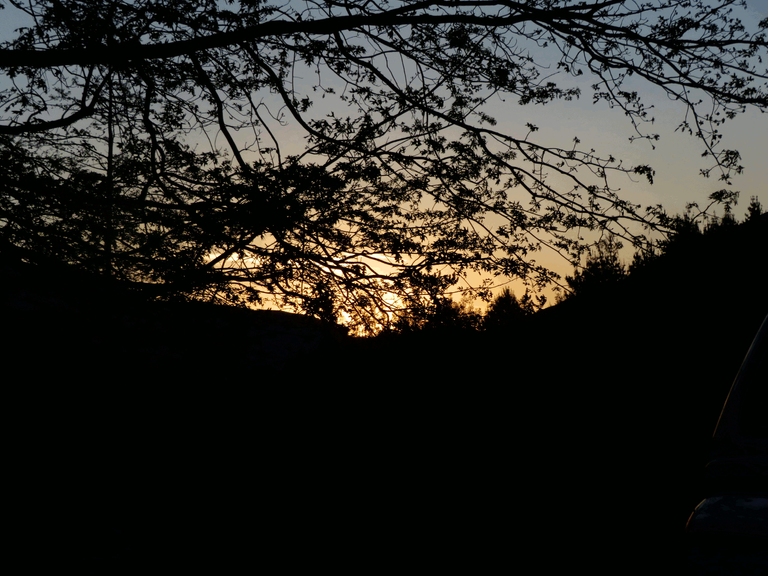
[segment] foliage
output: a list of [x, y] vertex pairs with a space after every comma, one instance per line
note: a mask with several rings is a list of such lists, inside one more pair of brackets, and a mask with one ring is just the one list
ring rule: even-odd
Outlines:
[[[671, 218], [669, 222], [669, 232], [666, 237], [650, 245], [643, 250], [636, 251], [632, 261], [627, 270], [628, 275], [632, 275], [658, 261], [665, 256], [670, 256], [677, 259], [690, 259], [694, 253], [708, 250], [701, 241], [705, 241], [710, 245], [722, 239], [722, 235], [733, 231], [741, 224], [733, 215], [732, 210], [726, 211], [721, 219], [713, 216], [701, 222], [698, 218], [699, 214], [694, 215], [690, 206], [686, 213]], [[750, 227], [760, 228], [765, 221], [765, 213], [757, 197], [753, 196], [750, 201], [744, 219], [741, 223]], [[757, 241], [759, 245], [746, 247], [750, 250], [760, 251], [759, 240], [755, 237], [743, 234], [743, 241], [747, 243]]]
[[[692, 210], [696, 206], [690, 206], [685, 214], [676, 216], [670, 221], [668, 234], [666, 238], [658, 242], [658, 254], [671, 253], [686, 249], [692, 244], [699, 242], [703, 236], [714, 237], [725, 232], [739, 224], [731, 209], [725, 211], [722, 217], [706, 216], [700, 220], [701, 214], [694, 214]], [[753, 196], [747, 208], [744, 223], [758, 223], [763, 215], [763, 210], [758, 198]]]
[[560, 302], [571, 296], [592, 293], [603, 290], [615, 284], [627, 276], [628, 270], [621, 260], [619, 253], [623, 246], [612, 234], [608, 234], [597, 242], [594, 247], [590, 249], [583, 267], [575, 270], [573, 276], [565, 276], [570, 291], [560, 297]]
[[752, 196], [750, 200], [750, 204], [748, 206], [747, 213], [745, 218], [745, 222], [752, 223], [757, 223], [760, 219], [764, 212], [761, 204], [756, 196]]
[[474, 308], [471, 297], [465, 297], [459, 302], [447, 297], [440, 297], [429, 300], [429, 306], [410, 306], [408, 315], [401, 316], [391, 329], [396, 332], [405, 333], [441, 330], [466, 331], [492, 331], [513, 329], [523, 317], [529, 316], [539, 311], [546, 303], [546, 297], [542, 295], [534, 296], [527, 290], [520, 299], [506, 286], [489, 303], [484, 312]]
[[[0, 241], [23, 250], [30, 262], [49, 257], [144, 287], [156, 296], [277, 304], [373, 332], [418, 310], [437, 306], [471, 274], [524, 280], [533, 290], [558, 278], [532, 257], [549, 248], [576, 262], [586, 248], [575, 231], [608, 229], [637, 245], [645, 241], [634, 226], [663, 226], [665, 213], [657, 206], [645, 210], [622, 199], [609, 184], [609, 176], [624, 173], [654, 179], [651, 166], [631, 166], [578, 145], [558, 148], [537, 140], [537, 127], [528, 122], [517, 135], [498, 131], [486, 107], [498, 97], [529, 106], [579, 98], [581, 89], [573, 79], [584, 74], [593, 76], [592, 99], [623, 110], [636, 137], [655, 141], [650, 110], [634, 89], [637, 81], [655, 85], [688, 108], [679, 128], [700, 139], [712, 168], [727, 185], [740, 168], [738, 152], [719, 148], [721, 124], [750, 105], [766, 109], [765, 71], [758, 65], [766, 50], [765, 21], [757, 34], [748, 33], [731, 11], [733, 1], [665, 0], [644, 4], [609, 1], [387, 2], [309, 1], [270, 5], [263, 1], [169, 0], [10, 0], [0, 5], [27, 24], [0, 42]], [[730, 202], [733, 193], [724, 191], [712, 201]], [[297, 129], [304, 148], [291, 147]], [[488, 284], [479, 284], [479, 294], [489, 296]]]
[[509, 288], [504, 288], [490, 303], [483, 318], [482, 327], [486, 330], [499, 330], [512, 328], [522, 318], [533, 314], [544, 306], [546, 299], [542, 296], [535, 298], [527, 291], [519, 300]]
[[417, 332], [452, 331], [468, 331], [480, 329], [483, 319], [482, 314], [474, 308], [470, 298], [465, 298], [458, 302], [449, 297], [443, 296], [437, 296], [432, 298], [409, 303], [405, 308], [408, 313], [401, 314], [390, 328], [391, 332], [404, 334]]

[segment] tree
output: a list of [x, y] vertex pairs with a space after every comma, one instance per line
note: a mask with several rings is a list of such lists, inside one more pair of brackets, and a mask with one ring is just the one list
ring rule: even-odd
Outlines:
[[[26, 2], [0, 1], [11, 19], [24, 18], [15, 35], [0, 41], [0, 155], [0, 239], [33, 262], [47, 256], [138, 286], [159, 298], [199, 298], [291, 307], [372, 332], [394, 321], [412, 302], [421, 305], [467, 288], [489, 297], [488, 283], [466, 287], [469, 273], [523, 280], [534, 290], [559, 278], [532, 256], [549, 248], [576, 262], [587, 247], [575, 231], [608, 229], [638, 245], [646, 240], [637, 226], [663, 226], [663, 210], [636, 206], [619, 197], [608, 178], [623, 172], [653, 179], [651, 166], [632, 166], [580, 146], [554, 147], [538, 142], [532, 122], [515, 135], [499, 131], [486, 108], [492, 98], [512, 99], [523, 107], [579, 98], [581, 88], [570, 80], [591, 73], [593, 99], [622, 109], [636, 138], [658, 139], [650, 130], [653, 117], [631, 83], [637, 80], [657, 86], [688, 108], [679, 128], [700, 139], [703, 147], [726, 186], [740, 169], [738, 152], [719, 148], [721, 124], [749, 106], [767, 108], [764, 21], [756, 34], [748, 31], [732, 13], [733, 1], [665, 0], [643, 4], [609, 0], [575, 3], [568, 1], [289, 1], [274, 5], [258, 0], [43, 0]], [[285, 127], [301, 132], [304, 147], [288, 146], [297, 137]]]
[[483, 328], [487, 330], [497, 330], [513, 328], [520, 319], [536, 312], [544, 306], [546, 299], [542, 296], [538, 298], [538, 302], [534, 302], [534, 299], [528, 291], [519, 299], [516, 296], [509, 288], [504, 288], [489, 304], [483, 319]]
[[566, 276], [566, 281], [570, 290], [568, 294], [561, 298], [562, 301], [571, 295], [593, 294], [606, 288], [625, 278], [629, 273], [620, 258], [619, 252], [623, 246], [611, 233], [597, 242], [594, 248], [591, 248], [587, 256], [585, 265], [581, 269], [576, 269], [573, 276]]
[[468, 298], [458, 302], [447, 296], [434, 296], [425, 301], [419, 300], [409, 303], [405, 308], [408, 312], [399, 316], [391, 327], [392, 331], [399, 333], [430, 332], [439, 332], [446, 333], [477, 330], [481, 325], [483, 317], [472, 305]]
[[761, 204], [756, 196], [752, 196], [750, 199], [750, 203], [748, 206], [747, 213], [745, 218], [745, 222], [756, 224], [760, 221], [764, 214], [763, 209]]

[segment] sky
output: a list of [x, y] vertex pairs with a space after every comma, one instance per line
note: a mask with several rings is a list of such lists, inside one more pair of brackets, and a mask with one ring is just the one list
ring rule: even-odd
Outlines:
[[[675, 130], [685, 116], [685, 107], [679, 102], [671, 101], [661, 89], [640, 81], [631, 86], [640, 92], [645, 103], [653, 105], [654, 124], [646, 130], [659, 133], [660, 140], [652, 144], [643, 140], [631, 142], [629, 138], [635, 134], [632, 126], [621, 110], [609, 108], [605, 103], [593, 105], [590, 86], [595, 80], [585, 75], [578, 82], [582, 90], [582, 97], [576, 101], [520, 106], [512, 99], [492, 102], [488, 111], [498, 122], [497, 131], [518, 136], [527, 133], [526, 122], [538, 125], [535, 141], [568, 148], [574, 137], [579, 137], [582, 149], [594, 148], [602, 157], [612, 154], [628, 165], [650, 164], [655, 170], [653, 185], [644, 178], [616, 174], [610, 182], [623, 198], [644, 206], [662, 205], [670, 214], [683, 214], [688, 203], [697, 203], [701, 209], [709, 204], [708, 195], [727, 187], [715, 174], [708, 179], [700, 175], [700, 170], [710, 168], [712, 164], [702, 157], [703, 144], [695, 138]], [[719, 148], [740, 150], [744, 174], [735, 176], [729, 189], [741, 192], [733, 214], [739, 219], [743, 218], [751, 197], [755, 196], [768, 210], [768, 164], [765, 153], [768, 142], [768, 113], [762, 114], [754, 109], [749, 109], [720, 128], [724, 136]], [[743, 14], [742, 21], [748, 29], [768, 17], [768, 0], [748, 0], [749, 10]], [[563, 275], [572, 273], [573, 267], [561, 257], [552, 253], [542, 252], [535, 258]], [[293, 136], [296, 149], [301, 145], [303, 134], [289, 126], [285, 132], [288, 142]], [[626, 261], [631, 260], [633, 249], [627, 245], [622, 254]], [[519, 282], [512, 285], [518, 294], [525, 290]], [[315, 107], [321, 109], [323, 103], [316, 100]], [[722, 215], [723, 211], [715, 209], [715, 215]]]
[[[593, 105], [590, 86], [594, 80], [585, 76], [581, 84], [582, 96], [578, 101], [548, 103], [540, 106], [519, 106], [509, 103], [497, 103], [491, 113], [499, 122], [498, 130], [519, 135], [527, 121], [538, 126], [537, 141], [565, 147], [577, 136], [582, 149], [594, 148], [600, 156], [611, 154], [630, 165], [649, 164], [655, 169], [654, 183], [650, 184], [645, 178], [616, 175], [610, 182], [623, 198], [644, 206], [661, 204], [669, 214], [683, 214], [688, 203], [697, 203], [701, 209], [709, 204], [708, 195], [726, 187], [740, 192], [738, 203], [733, 211], [738, 220], [743, 219], [751, 197], [755, 196], [768, 211], [768, 115], [751, 108], [725, 124], [721, 129], [723, 136], [720, 148], [738, 150], [742, 155], [743, 174], [734, 176], [729, 188], [714, 175], [707, 178], [700, 176], [700, 170], [712, 166], [702, 155], [704, 148], [700, 140], [674, 130], [684, 118], [685, 108], [681, 103], [672, 101], [658, 88], [639, 82], [633, 88], [638, 90], [645, 102], [653, 105], [654, 125], [647, 129], [660, 135], [659, 142], [629, 141], [635, 133], [629, 121], [618, 108], [612, 110], [604, 103]], [[748, 29], [768, 17], [768, 0], [747, 0], [749, 9], [741, 19]], [[553, 254], [541, 253], [536, 259], [564, 275], [573, 273], [573, 266]], [[621, 254], [626, 262], [630, 261], [634, 250], [627, 245]], [[518, 282], [512, 285], [518, 295], [524, 290]], [[723, 215], [722, 209], [715, 209], [715, 215]]]
[[[594, 80], [584, 75], [581, 83], [582, 97], [576, 101], [520, 106], [511, 101], [493, 103], [488, 112], [499, 122], [497, 130], [516, 135], [526, 132], [525, 124], [529, 122], [538, 126], [537, 140], [565, 147], [569, 146], [574, 136], [578, 136], [584, 148], [592, 147], [598, 152], [606, 152], [624, 160], [626, 164], [650, 164], [656, 171], [653, 185], [639, 179], [635, 183], [627, 178], [615, 182], [622, 192], [643, 205], [662, 204], [672, 213], [683, 213], [688, 202], [697, 202], [704, 207], [708, 194], [725, 187], [716, 177], [704, 178], [699, 175], [699, 170], [710, 166], [701, 156], [704, 147], [694, 138], [673, 130], [684, 118], [685, 108], [678, 102], [670, 101], [660, 89], [639, 82], [633, 87], [640, 91], [644, 101], [654, 105], [655, 124], [649, 129], [661, 135], [654, 149], [645, 141], [630, 143], [629, 138], [634, 132], [630, 123], [620, 110], [611, 110], [603, 103], [593, 106], [590, 86]], [[742, 191], [735, 213], [742, 216], [751, 196], [757, 196], [768, 209], [768, 162], [764, 161], [768, 129], [768, 115], [749, 108], [746, 113], [727, 123], [721, 130], [724, 136], [721, 148], [732, 148], [741, 151], [744, 173], [734, 178], [732, 189]], [[742, 19], [744, 25], [756, 27], [757, 22], [768, 17], [768, 0], [747, 0], [749, 8]]]
[[[707, 179], [699, 175], [699, 170], [710, 166], [701, 156], [704, 147], [695, 139], [674, 130], [684, 116], [684, 108], [677, 102], [670, 101], [659, 89], [652, 89], [645, 85], [637, 85], [645, 101], [654, 105], [655, 122], [652, 129], [662, 136], [653, 149], [646, 141], [628, 142], [634, 130], [620, 110], [611, 110], [605, 104], [593, 105], [589, 86], [593, 80], [585, 77], [582, 97], [579, 101], [550, 103], [543, 106], [530, 105], [523, 107], [510, 102], [495, 101], [488, 112], [499, 121], [497, 130], [516, 135], [526, 132], [525, 123], [538, 125], [537, 141], [565, 147], [576, 137], [580, 139], [582, 148], [594, 148], [602, 157], [611, 154], [621, 159], [627, 164], [650, 164], [656, 171], [653, 186], [644, 180], [618, 175], [612, 182], [613, 188], [619, 188], [621, 197], [644, 206], [662, 204], [670, 214], [683, 213], [688, 203], [696, 202], [703, 207], [708, 203], [707, 196], [725, 186], [716, 177]], [[768, 208], [768, 163], [765, 158], [768, 135], [768, 115], [750, 109], [722, 127], [724, 138], [721, 147], [738, 149], [742, 153], [743, 174], [735, 177], [731, 188], [741, 193], [739, 202], [733, 213], [741, 220], [751, 197], [756, 196], [764, 208]], [[741, 20], [749, 27], [768, 17], [768, 0], [748, 0], [748, 9]], [[0, 15], [0, 37], [6, 37], [20, 23], [12, 17], [14, 12], [6, 8]], [[539, 262], [547, 264], [564, 274], [571, 272], [572, 267], [555, 256], [542, 256]], [[290, 125], [283, 134], [297, 147], [302, 143], [301, 135]]]
[[[616, 180], [617, 186], [631, 198], [644, 205], [661, 203], [672, 213], [683, 212], [688, 201], [704, 205], [708, 194], [724, 187], [723, 183], [712, 177], [708, 179], [699, 176], [699, 169], [710, 166], [701, 156], [704, 147], [694, 138], [673, 130], [684, 118], [685, 108], [681, 103], [670, 101], [660, 89], [638, 82], [634, 88], [641, 92], [643, 100], [654, 105], [653, 115], [656, 121], [650, 129], [661, 136], [654, 149], [645, 141], [628, 141], [634, 132], [630, 123], [620, 110], [611, 110], [603, 103], [593, 106], [589, 87], [593, 80], [585, 77], [582, 85], [583, 95], [578, 101], [554, 103], [536, 107], [513, 107], [508, 116], [498, 115], [497, 119], [511, 130], [529, 121], [540, 127], [537, 136], [565, 147], [576, 135], [582, 142], [582, 148], [594, 147], [598, 153], [605, 150], [629, 164], [651, 164], [656, 171], [653, 186], [643, 179], [634, 183], [627, 178]], [[720, 148], [736, 148], [742, 153], [744, 173], [734, 178], [733, 188], [742, 192], [736, 211], [737, 216], [743, 214], [751, 196], [757, 195], [764, 207], [768, 208], [768, 164], [765, 160], [768, 141], [768, 115], [749, 108], [746, 113], [725, 124], [722, 130], [724, 137]], [[742, 20], [748, 26], [768, 17], [768, 0], [747, 0], [751, 8]]]
[[[639, 82], [632, 86], [640, 92], [645, 102], [653, 105], [654, 124], [647, 130], [659, 133], [661, 139], [652, 145], [646, 141], [630, 142], [629, 138], [635, 134], [631, 124], [619, 109], [610, 110], [604, 102], [593, 106], [590, 87], [595, 79], [585, 76], [581, 78], [582, 97], [576, 101], [520, 106], [513, 100], [492, 102], [488, 111], [498, 122], [498, 131], [516, 135], [524, 134], [526, 122], [537, 125], [536, 141], [568, 148], [574, 137], [581, 139], [581, 149], [594, 148], [600, 156], [611, 154], [623, 160], [625, 165], [650, 164], [656, 172], [653, 185], [643, 178], [618, 175], [611, 183], [622, 197], [644, 206], [662, 204], [671, 215], [685, 212], [687, 204], [695, 202], [702, 208], [708, 204], [708, 195], [727, 186], [714, 175], [705, 179], [698, 172], [711, 166], [701, 155], [705, 148], [697, 139], [675, 130], [685, 116], [685, 108], [681, 103], [672, 101], [658, 88]], [[741, 219], [752, 196], [756, 196], [764, 208], [768, 209], [768, 164], [765, 160], [768, 129], [768, 115], [751, 108], [722, 127], [723, 138], [720, 148], [740, 150], [744, 173], [734, 177], [731, 189], [740, 191], [739, 201], [733, 212]], [[747, 0], [750, 8], [741, 19], [748, 28], [768, 16], [768, 0]], [[289, 126], [285, 133], [286, 139], [298, 148], [302, 144], [303, 133]], [[317, 100], [314, 107], [321, 108], [323, 103]]]

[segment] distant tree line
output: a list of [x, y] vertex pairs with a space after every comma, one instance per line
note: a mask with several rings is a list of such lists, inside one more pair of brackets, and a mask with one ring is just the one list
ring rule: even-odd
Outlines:
[[546, 297], [542, 295], [533, 295], [527, 290], [519, 299], [510, 288], [506, 287], [489, 303], [485, 311], [474, 307], [471, 298], [465, 298], [458, 302], [448, 297], [434, 299], [430, 307], [412, 308], [413, 312], [410, 316], [400, 318], [392, 331], [403, 333], [440, 330], [496, 330], [510, 327], [524, 317], [534, 314], [546, 304]]
[[[670, 221], [670, 232], [666, 237], [651, 245], [645, 250], [640, 250], [635, 253], [631, 262], [627, 265], [622, 261], [619, 254], [623, 246], [619, 240], [610, 234], [599, 240], [588, 253], [585, 265], [575, 269], [573, 276], [566, 276], [567, 291], [559, 296], [558, 303], [576, 296], [602, 292], [659, 260], [664, 255], [675, 254], [687, 249], [706, 238], [714, 239], [740, 224], [729, 206], [722, 217], [709, 217], [703, 220], [694, 215], [691, 208], [684, 214], [673, 217]], [[763, 215], [763, 209], [757, 197], [752, 196], [743, 223], [749, 225], [758, 225]]]
[[[722, 217], [703, 217], [693, 212], [694, 205], [684, 214], [671, 217], [669, 223], [670, 234], [646, 249], [636, 251], [630, 263], [624, 263], [620, 254], [624, 244], [610, 232], [601, 238], [588, 250], [584, 265], [575, 267], [573, 275], [566, 275], [564, 289], [556, 298], [556, 304], [582, 297], [599, 296], [615, 289], [619, 283], [647, 272], [666, 258], [673, 258], [698, 249], [708, 241], [717, 243], [721, 236], [740, 226], [757, 227], [768, 218], [756, 196], [752, 196], [744, 220], [739, 222], [729, 208]], [[519, 299], [507, 286], [490, 302], [485, 311], [474, 307], [470, 298], [457, 302], [448, 297], [434, 299], [431, 307], [418, 309], [410, 316], [402, 319], [395, 325], [395, 331], [403, 333], [434, 330], [470, 330], [497, 331], [512, 327], [522, 318], [532, 315], [545, 307], [547, 300], [545, 296], [534, 296], [528, 290]]]

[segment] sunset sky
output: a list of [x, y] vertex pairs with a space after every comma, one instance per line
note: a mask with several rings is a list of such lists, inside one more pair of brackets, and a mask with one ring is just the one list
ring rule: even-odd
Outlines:
[[[619, 109], [610, 110], [604, 102], [593, 106], [590, 87], [594, 79], [584, 75], [578, 82], [583, 94], [578, 101], [522, 106], [513, 101], [494, 100], [488, 112], [498, 120], [498, 131], [518, 136], [527, 133], [526, 122], [540, 127], [535, 140], [540, 143], [568, 147], [575, 137], [581, 139], [581, 149], [594, 148], [597, 154], [604, 157], [610, 154], [624, 161], [625, 165], [650, 164], [656, 172], [654, 185], [637, 177], [634, 181], [625, 175], [616, 174], [611, 182], [623, 198], [644, 206], [661, 204], [671, 213], [683, 213], [688, 202], [695, 202], [704, 207], [709, 194], [723, 188], [724, 184], [715, 177], [707, 179], [699, 175], [699, 169], [711, 167], [706, 158], [702, 158], [703, 146], [696, 139], [674, 130], [684, 118], [685, 109], [680, 103], [669, 100], [661, 91], [638, 81], [632, 88], [640, 92], [646, 102], [653, 104], [655, 123], [647, 129], [662, 136], [653, 149], [648, 141], [628, 142], [633, 133], [632, 125]], [[768, 208], [768, 164], [766, 150], [768, 130], [768, 115], [750, 109], [722, 128], [723, 138], [720, 148], [735, 149], [741, 151], [744, 174], [734, 178], [732, 189], [742, 192], [734, 214], [741, 220], [752, 195]], [[768, 17], [768, 0], [748, 0], [749, 9], [741, 18], [747, 27], [754, 29], [759, 21]], [[14, 28], [24, 24], [15, 8], [8, 6], [0, 14], [0, 37], [7, 39]], [[298, 152], [303, 142], [303, 133], [290, 123], [280, 134], [288, 152]], [[570, 264], [543, 256], [540, 261], [565, 274], [571, 271]], [[318, 102], [314, 114], [323, 112], [323, 104]], [[562, 84], [574, 83], [574, 79], [566, 78]]]

